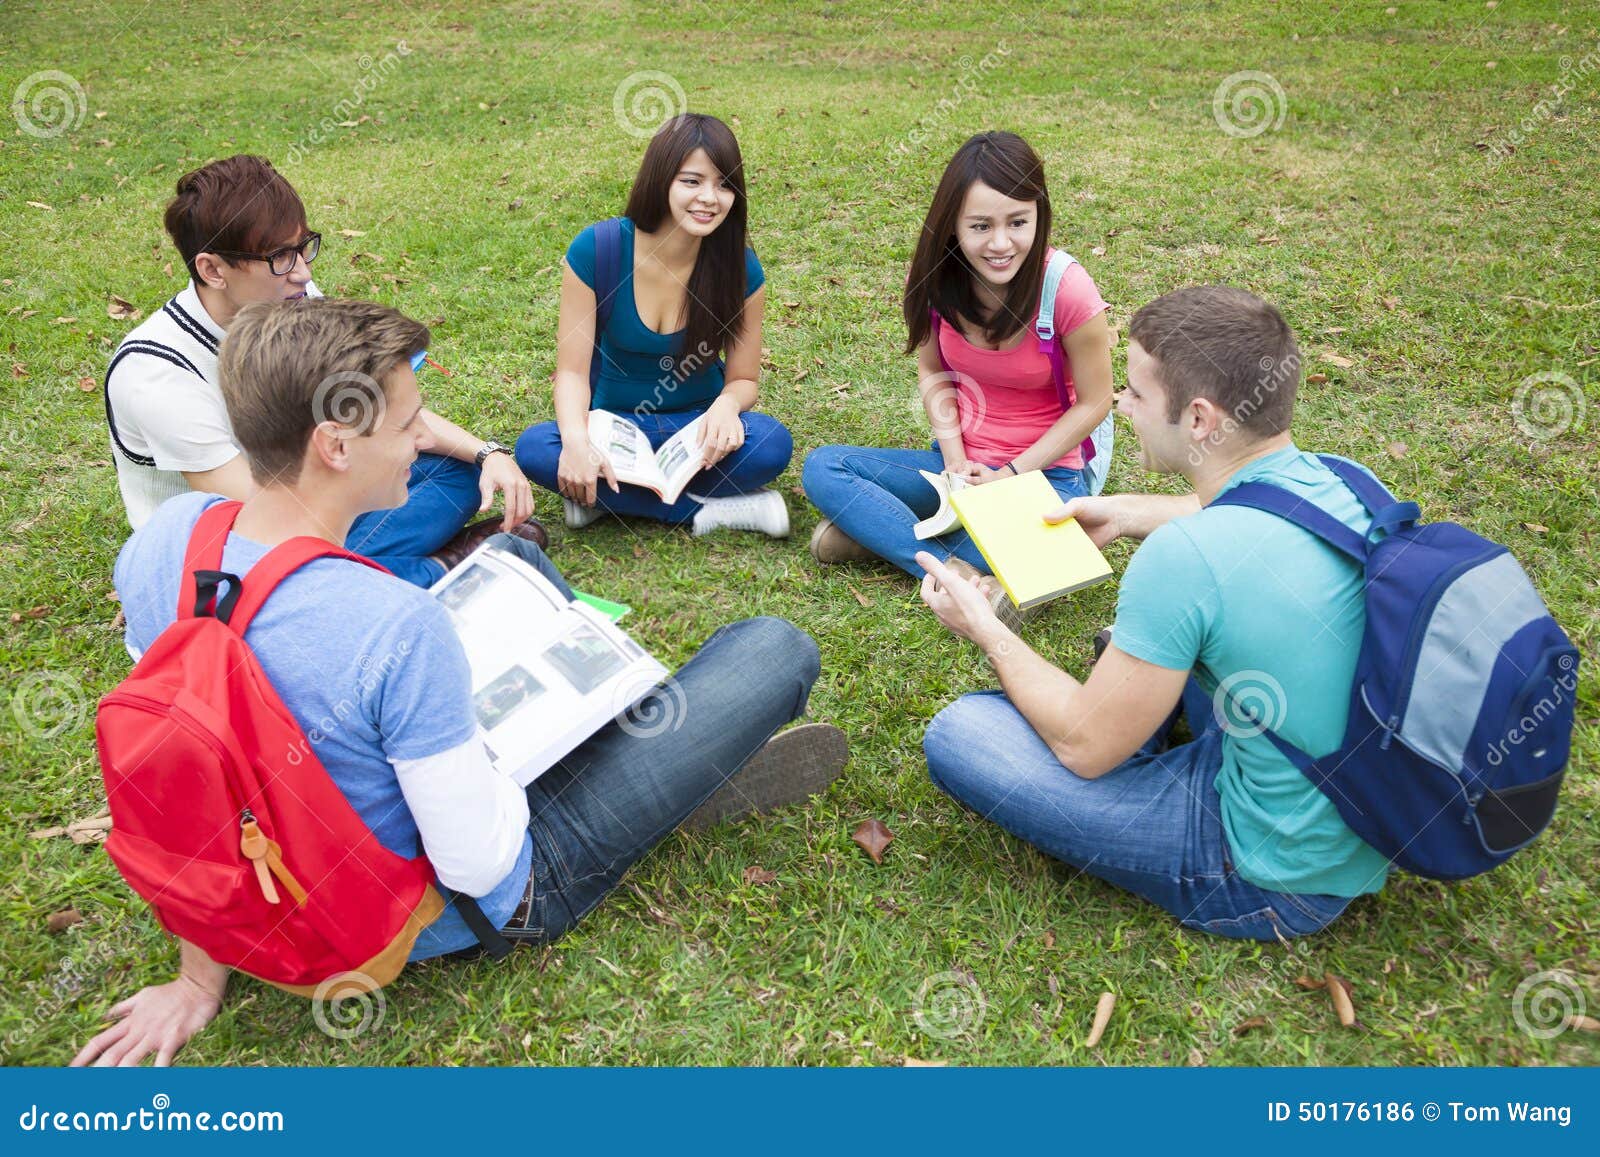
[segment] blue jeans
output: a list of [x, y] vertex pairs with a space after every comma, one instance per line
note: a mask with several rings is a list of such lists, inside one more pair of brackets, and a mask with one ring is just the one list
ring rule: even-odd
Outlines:
[[549, 941], [565, 933], [617, 886], [625, 872], [720, 787], [783, 726], [801, 715], [820, 669], [819, 650], [811, 637], [780, 618], [745, 619], [719, 629], [681, 669], [619, 722], [611, 722], [527, 787], [533, 848], [533, 897], [526, 938]]
[[1160, 735], [1133, 757], [1098, 779], [1082, 779], [1065, 767], [1001, 691], [964, 695], [934, 717], [923, 740], [932, 782], [950, 796], [1056, 859], [1149, 900], [1178, 918], [1184, 926], [1227, 937], [1272, 941], [1321, 931], [1351, 903], [1341, 896], [1271, 892], [1241, 878], [1233, 866], [1214, 783], [1220, 768], [1223, 733], [1216, 724], [1209, 700], [1191, 678], [1183, 709], [1199, 737], [1163, 752]]
[[[701, 504], [687, 496], [720, 497], [752, 493], [776, 479], [788, 465], [794, 451], [791, 433], [775, 418], [757, 411], [745, 411], [741, 416], [745, 439], [743, 445], [710, 468], [697, 473], [676, 503], [668, 504], [647, 488], [622, 483], [619, 492], [613, 493], [602, 477], [598, 480], [596, 505], [609, 513], [646, 517], [673, 524], [691, 521]], [[515, 458], [525, 474], [542, 488], [558, 493], [557, 474], [562, 445], [558, 425], [553, 421], [532, 425], [517, 439]], [[705, 412], [704, 408], [667, 412], [623, 414], [646, 434], [652, 448], [657, 449], [677, 432]]]
[[[989, 566], [963, 528], [933, 539], [918, 540], [913, 533], [914, 524], [938, 511], [938, 496], [917, 471], [941, 472], [945, 465], [940, 451], [829, 445], [810, 451], [802, 470], [802, 483], [807, 495], [820, 512], [853, 540], [920, 580], [924, 572], [914, 561], [915, 552], [926, 550], [940, 558], [953, 553], [987, 575]], [[1083, 470], [1054, 467], [1043, 472], [1063, 501], [1087, 494]]]
[[444, 575], [444, 568], [429, 556], [441, 548], [478, 512], [481, 502], [478, 468], [467, 462], [430, 453], [420, 454], [411, 469], [406, 503], [398, 508], [369, 512], [355, 520], [345, 542], [346, 548], [379, 562], [398, 577], [419, 587], [428, 587]]

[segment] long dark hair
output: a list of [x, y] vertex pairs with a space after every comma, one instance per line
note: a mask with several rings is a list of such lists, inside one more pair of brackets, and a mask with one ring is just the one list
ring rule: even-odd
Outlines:
[[[902, 309], [908, 330], [907, 353], [914, 352], [927, 340], [931, 330], [930, 310], [949, 323], [963, 321], [982, 331], [991, 343], [997, 345], [1036, 315], [1051, 224], [1051, 209], [1042, 159], [1015, 133], [992, 131], [975, 135], [965, 142], [946, 166], [923, 226], [911, 267]], [[1012, 200], [1037, 202], [1035, 241], [1008, 287], [1000, 309], [988, 317], [980, 306], [974, 285], [977, 274], [962, 252], [956, 234], [963, 202], [972, 185], [981, 181]]]
[[713, 357], [721, 354], [739, 331], [745, 305], [747, 208], [742, 159], [736, 137], [724, 122], [710, 115], [686, 113], [670, 118], [649, 142], [624, 211], [640, 231], [653, 232], [671, 218], [667, 192], [689, 154], [703, 148], [735, 195], [725, 221], [712, 233], [703, 239], [687, 287], [681, 358], [707, 348]]

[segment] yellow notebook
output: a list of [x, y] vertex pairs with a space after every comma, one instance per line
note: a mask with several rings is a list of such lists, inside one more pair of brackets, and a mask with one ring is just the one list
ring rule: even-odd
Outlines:
[[1041, 471], [1032, 471], [1019, 476], [951, 492], [950, 501], [973, 540], [1014, 604], [1023, 610], [1111, 578], [1111, 568], [1085, 531], [1073, 520], [1051, 526], [1042, 517], [1063, 503]]

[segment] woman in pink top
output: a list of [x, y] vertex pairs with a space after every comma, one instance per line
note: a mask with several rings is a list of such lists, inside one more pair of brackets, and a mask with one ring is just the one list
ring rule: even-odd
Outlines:
[[[914, 538], [913, 525], [937, 511], [938, 497], [918, 471], [952, 471], [977, 485], [1040, 469], [1064, 501], [1086, 493], [1083, 445], [1112, 407], [1111, 334], [1104, 314], [1108, 307], [1085, 270], [1073, 260], [1062, 276], [1053, 309], [1055, 340], [1061, 344], [1067, 405], [1063, 407], [1049, 354], [1042, 352], [1035, 331], [1050, 250], [1051, 209], [1042, 162], [1020, 136], [988, 131], [969, 139], [947, 165], [920, 234], [904, 298], [909, 351], [917, 355], [921, 399], [935, 436], [932, 450], [892, 449], [834, 445], [814, 449], [805, 462], [802, 479], [807, 494], [824, 516], [810, 542], [819, 563], [885, 558], [920, 579], [914, 554], [932, 545]], [[984, 574], [988, 566], [964, 530], [933, 541]]]

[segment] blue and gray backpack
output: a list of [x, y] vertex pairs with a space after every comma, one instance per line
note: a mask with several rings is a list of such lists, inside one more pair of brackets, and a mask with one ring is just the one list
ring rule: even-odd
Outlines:
[[1338, 750], [1315, 759], [1267, 729], [1272, 742], [1329, 799], [1355, 834], [1404, 870], [1436, 879], [1461, 879], [1495, 868], [1541, 833], [1553, 816], [1570, 751], [1578, 677], [1578, 651], [1552, 617], [1522, 568], [1507, 550], [1452, 522], [1422, 524], [1416, 503], [1396, 501], [1383, 485], [1345, 460], [1324, 456], [1320, 460], [1350, 488], [1373, 517], [1364, 537], [1313, 504], [1267, 483], [1245, 483], [1218, 497], [1212, 505], [1244, 506], [1271, 513], [1308, 531], [1364, 568], [1366, 625], [1352, 689], [1346, 733]]

